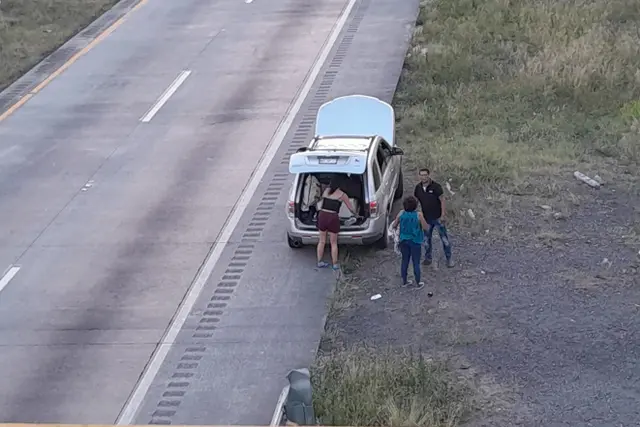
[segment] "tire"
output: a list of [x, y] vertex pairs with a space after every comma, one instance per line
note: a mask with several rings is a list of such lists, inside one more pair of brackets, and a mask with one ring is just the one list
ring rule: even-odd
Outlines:
[[301, 241], [298, 241], [294, 239], [287, 233], [287, 242], [290, 248], [295, 249], [299, 249], [303, 246]]
[[402, 198], [404, 190], [403, 174], [402, 170], [401, 170], [398, 177], [398, 182], [396, 190], [394, 196], [394, 200], [396, 201]]
[[374, 243], [375, 248], [378, 249], [383, 250], [387, 248], [388, 246], [388, 239], [387, 235], [388, 229], [388, 216], [385, 221], [385, 226], [382, 237]]

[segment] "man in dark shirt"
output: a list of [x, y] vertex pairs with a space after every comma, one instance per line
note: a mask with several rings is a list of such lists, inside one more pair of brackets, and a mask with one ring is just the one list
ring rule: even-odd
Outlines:
[[441, 185], [431, 179], [429, 169], [424, 168], [419, 171], [420, 182], [415, 186], [414, 195], [420, 203], [423, 214], [429, 226], [429, 228], [425, 234], [425, 255], [424, 264], [429, 265], [432, 261], [432, 238], [434, 227], [438, 231], [443, 247], [448, 267], [455, 266], [452, 259], [451, 246], [445, 225], [446, 222], [444, 193]]

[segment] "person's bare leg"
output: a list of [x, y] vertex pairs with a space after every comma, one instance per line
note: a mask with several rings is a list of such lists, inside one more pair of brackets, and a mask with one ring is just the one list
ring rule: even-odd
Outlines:
[[331, 255], [332, 263], [334, 266], [338, 265], [338, 234], [334, 233], [329, 233], [330, 242], [331, 250]]
[[325, 231], [320, 231], [319, 234], [319, 240], [317, 246], [317, 261], [318, 265], [321, 265], [323, 261], [324, 252], [326, 241], [327, 232]]

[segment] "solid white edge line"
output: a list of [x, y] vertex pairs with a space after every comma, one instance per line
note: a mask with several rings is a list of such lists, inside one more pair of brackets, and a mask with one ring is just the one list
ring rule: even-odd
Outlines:
[[5, 273], [0, 280], [0, 292], [6, 287], [19, 271], [22, 268], [18, 266], [10, 266], [8, 270]]
[[156, 114], [162, 107], [184, 82], [188, 78], [191, 73], [191, 70], [183, 70], [178, 76], [165, 91], [157, 100], [150, 110], [140, 119], [141, 122], [146, 123], [150, 122]]
[[131, 425], [134, 421], [146, 395], [194, 305], [212, 272], [233, 232], [250, 202], [267, 170], [270, 165], [318, 76], [349, 16], [357, 0], [350, 0], [334, 26], [332, 31], [297, 97], [284, 120], [280, 124], [251, 179], [238, 201], [213, 249], [209, 254], [176, 315], [170, 325], [164, 339], [158, 346], [150, 361], [123, 409], [115, 424], [120, 425]]
[[288, 394], [290, 389], [290, 385], [286, 385], [282, 390], [276, 404], [274, 412], [270, 423], [270, 427], [275, 427], [279, 426], [282, 420], [284, 413], [284, 408]]

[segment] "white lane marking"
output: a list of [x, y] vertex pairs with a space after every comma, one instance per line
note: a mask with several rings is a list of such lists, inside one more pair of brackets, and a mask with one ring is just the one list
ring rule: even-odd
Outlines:
[[155, 115], [191, 74], [191, 70], [183, 70], [178, 76], [159, 98], [149, 111], [139, 120], [142, 122], [147, 123], [151, 121]]
[[233, 232], [250, 202], [267, 170], [295, 119], [338, 38], [357, 0], [350, 0], [332, 30], [303, 85], [285, 118], [280, 124], [262, 157], [258, 166], [251, 180], [241, 195], [212, 250], [205, 260], [196, 278], [191, 286], [176, 315], [169, 326], [164, 338], [157, 348], [146, 368], [116, 421], [116, 425], [132, 425], [137, 414], [152, 383], [160, 369], [179, 333], [211, 274]]
[[5, 288], [16, 275], [19, 271], [21, 267], [17, 266], [11, 266], [5, 273], [0, 280], [0, 292]]

